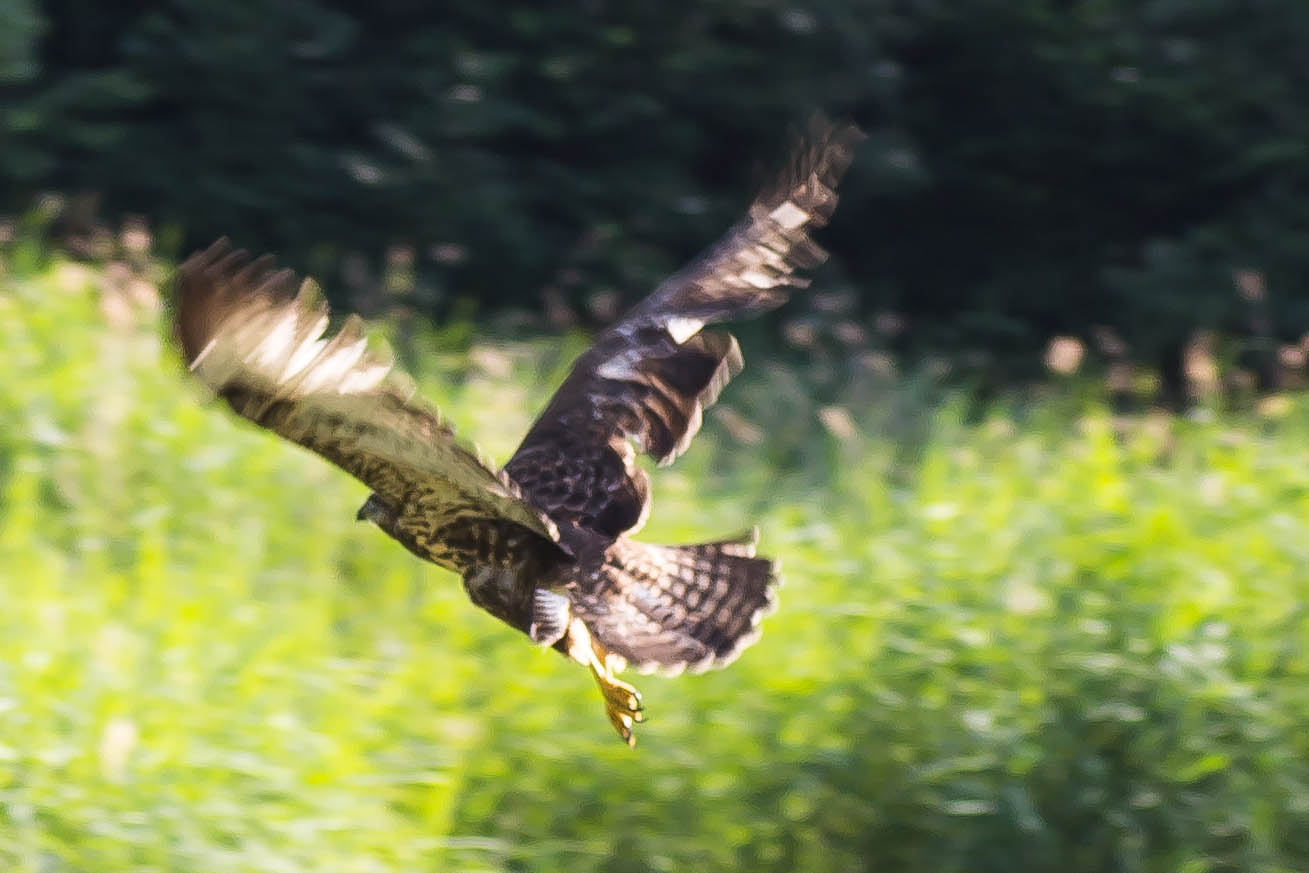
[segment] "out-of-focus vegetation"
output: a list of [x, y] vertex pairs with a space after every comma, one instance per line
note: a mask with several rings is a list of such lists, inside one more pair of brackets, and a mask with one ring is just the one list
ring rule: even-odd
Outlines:
[[[871, 134], [846, 184], [838, 218], [824, 238], [838, 255], [826, 287], [844, 283], [871, 310], [909, 318], [898, 342], [1011, 358], [1042, 346], [1049, 335], [1113, 326], [1139, 358], [1174, 361], [1196, 328], [1288, 340], [1309, 329], [1309, 65], [1309, 5], [1300, 0], [950, 0], [745, 0], [645, 3], [411, 2], [200, 0], [107, 4], [82, 0], [0, 0], [0, 208], [21, 212], [39, 189], [102, 194], [107, 215], [138, 212], [194, 247], [225, 233], [358, 293], [380, 286], [388, 250], [414, 274], [414, 305], [443, 313], [454, 298], [473, 297], [488, 309], [613, 291], [631, 301], [717, 235], [740, 212], [759, 173], [781, 150], [782, 128], [817, 107], [854, 116]], [[1267, 299], [1251, 307], [1232, 291], [1238, 269], [1264, 275]]]
[[[552, 652], [542, 652], [470, 605], [453, 575], [417, 561], [353, 515], [366, 489], [312, 457], [233, 420], [186, 381], [166, 344], [156, 287], [164, 272], [135, 228], [119, 260], [93, 267], [51, 255], [23, 234], [0, 245], [0, 861], [6, 871], [728, 871], [1305, 871], [1309, 855], [1309, 403], [1276, 395], [1248, 414], [1225, 412], [1214, 396], [1186, 416], [1113, 417], [1093, 384], [1070, 381], [1044, 398], [975, 405], [872, 358], [858, 362], [839, 402], [819, 407], [803, 372], [774, 365], [762, 343], [688, 455], [658, 476], [649, 541], [695, 541], [761, 522], [764, 550], [781, 558], [789, 582], [760, 643], [725, 672], [641, 682], [651, 715], [634, 752], [613, 738], [588, 675]], [[494, 455], [503, 458], [583, 340], [515, 341], [459, 324], [394, 332], [429, 396]]]

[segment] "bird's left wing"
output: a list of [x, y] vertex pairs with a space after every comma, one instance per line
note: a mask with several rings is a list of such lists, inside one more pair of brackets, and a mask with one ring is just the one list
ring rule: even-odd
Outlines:
[[311, 282], [300, 283], [291, 271], [274, 269], [270, 256], [254, 259], [222, 240], [187, 259], [179, 268], [176, 331], [189, 369], [241, 416], [319, 454], [362, 481], [396, 509], [416, 500], [435, 519], [485, 519], [514, 524], [545, 540], [557, 543], [558, 531], [548, 517], [524, 501], [515, 484], [456, 441], [453, 432], [415, 393], [411, 380], [368, 342], [358, 316], [351, 316], [334, 337], [323, 337], [329, 314]]

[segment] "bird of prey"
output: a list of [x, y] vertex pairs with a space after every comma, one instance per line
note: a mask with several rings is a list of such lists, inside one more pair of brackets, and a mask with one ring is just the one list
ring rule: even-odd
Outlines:
[[596, 337], [500, 471], [461, 444], [434, 409], [416, 397], [412, 382], [367, 340], [357, 315], [327, 338], [328, 313], [311, 284], [221, 240], [182, 263], [177, 278], [176, 332], [188, 368], [239, 415], [317, 453], [362, 481], [373, 492], [357, 513], [421, 558], [459, 573], [471, 601], [544, 646], [551, 646], [589, 669], [601, 689], [607, 718], [629, 746], [643, 714], [641, 695], [614, 675], [628, 665], [642, 672], [696, 672], [728, 663], [758, 637], [760, 619], [774, 607], [779, 579], [774, 562], [755, 556], [755, 533], [692, 545], [651, 545], [632, 539], [650, 509], [650, 477], [634, 463], [638, 450], [667, 465], [683, 452], [701, 425], [703, 411], [744, 364], [735, 337], [706, 326], [778, 307], [826, 255], [809, 233], [827, 222], [837, 202], [835, 188], [862, 136], [855, 126], [818, 119], [798, 138], [791, 160], [724, 237]]

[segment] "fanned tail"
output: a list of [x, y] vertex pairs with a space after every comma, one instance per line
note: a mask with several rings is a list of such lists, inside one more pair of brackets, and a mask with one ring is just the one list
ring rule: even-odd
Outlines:
[[775, 562], [755, 556], [756, 532], [729, 540], [685, 546], [657, 546], [621, 539], [610, 545], [600, 585], [595, 590], [573, 593], [573, 613], [584, 620], [594, 637], [607, 651], [621, 656], [638, 672], [698, 672], [729, 663], [760, 636], [760, 620], [774, 609], [780, 579]]

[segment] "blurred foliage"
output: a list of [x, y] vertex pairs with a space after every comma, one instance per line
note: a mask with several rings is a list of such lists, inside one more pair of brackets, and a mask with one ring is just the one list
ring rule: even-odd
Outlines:
[[[958, 0], [948, 3], [913, 0], [729, 0], [635, 5], [586, 0], [561, 4], [307, 0], [273, 4], [243, 0], [111, 4], [45, 0], [34, 19], [32, 0], [0, 0], [1, 69], [23, 72], [0, 79], [7, 141], [0, 153], [0, 183], [10, 210], [21, 210], [39, 189], [102, 193], [109, 215], [136, 211], [197, 246], [222, 233], [282, 255], [362, 299], [381, 284], [386, 251], [401, 251], [416, 264], [415, 305], [437, 313], [462, 296], [491, 308], [615, 292], [630, 301], [717, 236], [742, 209], [760, 170], [780, 154], [781, 129], [817, 107], [854, 116], [870, 132], [827, 240], [838, 256], [826, 282], [856, 289], [865, 311], [889, 310], [910, 320], [900, 343], [1004, 356], [1036, 349], [1051, 335], [1110, 325], [1145, 359], [1172, 358], [1197, 327], [1287, 340], [1309, 329], [1309, 103], [1309, 7], [1300, 0]], [[1236, 269], [1265, 275], [1268, 301], [1255, 318], [1232, 289]]]
[[[421, 563], [353, 517], [366, 489], [309, 455], [235, 421], [186, 380], [166, 343], [156, 288], [164, 273], [130, 227], [115, 259], [97, 268], [49, 254], [20, 226], [0, 246], [0, 764], [0, 866], [9, 871], [678, 871], [1281, 871], [1309, 870], [1309, 402], [1277, 394], [1252, 415], [1225, 412], [1213, 396], [1187, 417], [1110, 415], [1096, 386], [1070, 379], [1040, 399], [997, 401], [981, 412], [927, 375], [895, 378], [883, 365], [856, 372], [843, 396], [818, 399], [805, 372], [760, 360], [731, 386], [689, 455], [657, 474], [648, 541], [697, 541], [760, 521], [765, 552], [781, 558], [788, 581], [761, 642], [724, 672], [641, 682], [651, 717], [634, 752], [613, 738], [588, 675], [474, 609], [451, 574]], [[584, 339], [543, 342], [494, 339], [457, 323], [392, 332], [430, 399], [503, 459]]]
[[36, 55], [37, 41], [41, 31], [41, 19], [38, 15], [31, 0], [8, 0], [0, 5], [0, 85], [32, 78], [37, 73]]

